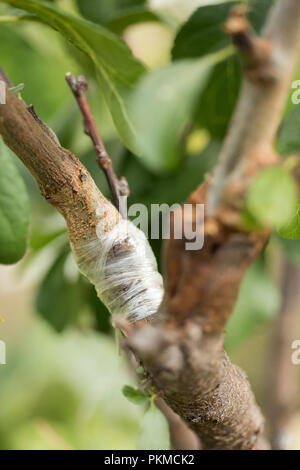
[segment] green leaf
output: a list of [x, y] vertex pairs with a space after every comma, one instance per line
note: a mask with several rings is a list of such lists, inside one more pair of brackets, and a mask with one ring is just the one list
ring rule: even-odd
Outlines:
[[282, 155], [286, 155], [300, 151], [300, 135], [299, 131], [300, 127], [300, 105], [295, 105], [288, 113], [284, 118], [282, 124], [280, 128], [277, 142], [277, 146], [278, 152]]
[[30, 244], [31, 252], [35, 253], [35, 254], [39, 252], [53, 241], [62, 235], [67, 233], [65, 229], [60, 229], [50, 232], [43, 230], [39, 227], [38, 229], [36, 228], [34, 232], [31, 235], [30, 240]]
[[259, 173], [250, 186], [246, 195], [245, 208], [245, 213], [249, 213], [261, 226], [280, 226], [288, 223], [291, 218], [294, 214], [296, 210], [298, 199], [298, 195], [297, 186], [290, 172], [284, 167], [275, 166], [266, 169]]
[[291, 239], [280, 237], [275, 233], [274, 235], [279, 240], [280, 244], [283, 249], [285, 254], [290, 261], [291, 262], [295, 264], [300, 266], [300, 240], [298, 239]]
[[[235, 54], [217, 65], [212, 73], [209, 81], [197, 104], [195, 112], [195, 118], [200, 125], [208, 129], [212, 136], [221, 141], [226, 133], [231, 117], [236, 105], [241, 83], [241, 69], [239, 59]], [[199, 7], [182, 27], [179, 31], [175, 40], [172, 55], [173, 60], [195, 57], [203, 57], [213, 52], [221, 50], [231, 43], [229, 36], [225, 34], [223, 27], [228, 17], [230, 9], [238, 2], [231, 1]], [[268, 10], [272, 4], [272, 0], [251, 0], [249, 4], [249, 19], [255, 29], [259, 31], [265, 19]]]
[[19, 261], [25, 254], [27, 244], [29, 223], [29, 200], [26, 188], [24, 182], [11, 157], [4, 143], [0, 139], [0, 263], [9, 264]]
[[293, 240], [300, 239], [300, 203], [298, 203], [297, 209], [292, 217], [285, 225], [281, 226], [278, 230], [279, 235], [285, 238]]
[[231, 350], [242, 344], [257, 331], [257, 329], [263, 325], [272, 321], [280, 308], [280, 291], [265, 268], [262, 258], [251, 267], [242, 283], [237, 302], [233, 313], [226, 328], [226, 349]]
[[[209, 130], [212, 136], [218, 139], [222, 139], [226, 132], [228, 124], [237, 100], [241, 79], [239, 60], [236, 56], [231, 56], [225, 61], [217, 65], [210, 78], [210, 80], [197, 105], [196, 112], [196, 120], [203, 126]], [[203, 57], [208, 54], [222, 49], [230, 44], [230, 39], [224, 32], [222, 28], [229, 14], [229, 11], [236, 2], [227, 2], [214, 5], [203, 6], [197, 9], [179, 31], [175, 40], [172, 52], [173, 60], [182, 59], [188, 57]]]
[[200, 100], [195, 113], [195, 118], [197, 123], [208, 130], [212, 137], [220, 141], [224, 138], [227, 132], [230, 121], [236, 106], [239, 94], [241, 82], [241, 67], [239, 58], [236, 55], [229, 58], [225, 61], [217, 65], [213, 71], [208, 85]]
[[176, 202], [184, 202], [192, 191], [194, 191], [204, 179], [206, 174], [212, 171], [213, 167], [217, 162], [218, 156], [220, 152], [220, 146], [219, 142], [211, 141], [206, 149], [196, 155], [188, 156], [184, 155], [183, 162], [178, 171], [167, 176], [154, 174], [149, 171], [143, 166], [141, 158], [132, 158], [131, 154], [126, 160], [124, 175], [127, 179], [132, 190], [131, 203], [141, 202], [147, 206], [150, 212], [151, 204], [156, 203], [156, 204], [165, 203], [171, 205]]
[[21, 92], [24, 88], [24, 83], [21, 83], [16, 86], [9, 88], [9, 91], [12, 93], [17, 93]]
[[226, 35], [222, 29], [231, 9], [237, 3], [232, 1], [213, 5], [199, 7], [184, 24], [179, 31], [175, 39], [172, 51], [172, 57], [177, 60], [188, 57], [202, 57], [210, 53], [212, 53], [227, 47], [231, 42], [230, 38]]
[[125, 385], [122, 390], [123, 395], [131, 402], [137, 405], [145, 404], [149, 399], [149, 398], [146, 393], [142, 390], [136, 387], [128, 386], [130, 385]]
[[251, 23], [257, 32], [260, 32], [265, 23], [266, 18], [270, 9], [273, 5], [276, 0], [248, 0], [249, 10], [249, 18]]
[[152, 402], [150, 406], [143, 418], [142, 428], [139, 435], [137, 445], [137, 450], [170, 450], [170, 444], [169, 427], [167, 421], [165, 417], [157, 407]]
[[132, 8], [141, 6], [145, 4], [147, 0], [97, 0], [99, 1], [91, 0], [76, 0], [79, 10], [83, 16], [89, 20], [94, 22], [103, 23], [116, 16]]
[[112, 332], [111, 317], [109, 312], [104, 304], [100, 300], [97, 295], [95, 288], [90, 284], [88, 284], [87, 289], [87, 301], [92, 313], [95, 323], [94, 329], [103, 333], [109, 334]]
[[76, 323], [80, 311], [85, 300], [84, 293], [84, 286], [80, 278], [74, 281], [72, 281], [65, 276], [65, 265], [67, 258], [70, 254], [69, 249], [65, 249], [58, 257], [55, 261], [41, 284], [36, 301], [37, 311], [57, 332], [61, 332], [68, 326]]
[[180, 163], [180, 148], [178, 142], [186, 124], [194, 109], [197, 99], [206, 85], [213, 66], [218, 62], [231, 53], [231, 48], [199, 60], [180, 61], [147, 75], [138, 85], [132, 100], [132, 116], [137, 132], [141, 155], [146, 166], [154, 172], [169, 172], [175, 170]]
[[135, 132], [128, 114], [128, 95], [136, 82], [145, 70], [143, 65], [136, 59], [133, 56], [131, 52], [124, 42], [110, 31], [99, 25], [92, 23], [81, 18], [70, 15], [49, 4], [46, 5], [37, 1], [29, 0], [0, 0], [3, 3], [8, 3], [13, 6], [27, 11], [36, 15], [44, 22], [60, 32], [65, 38], [89, 56], [95, 65], [101, 89], [111, 113], [115, 124], [120, 136], [128, 148], [136, 152], [135, 139]]
[[138, 366], [136, 369], [136, 373], [142, 375], [146, 375], [144, 368], [142, 366]]
[[161, 18], [155, 13], [144, 7], [127, 10], [123, 12], [117, 16], [115, 16], [108, 21], [104, 23], [104, 26], [112, 31], [117, 34], [122, 34], [125, 29], [129, 26], [135, 24], [143, 22], [160, 22]]

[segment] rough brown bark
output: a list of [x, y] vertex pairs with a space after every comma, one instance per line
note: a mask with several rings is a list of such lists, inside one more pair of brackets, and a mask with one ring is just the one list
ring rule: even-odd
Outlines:
[[[106, 200], [95, 184], [91, 176], [76, 156], [68, 150], [61, 147], [52, 132], [36, 115], [32, 107], [26, 107], [25, 103], [15, 95], [7, 92], [5, 105], [0, 105], [0, 133], [7, 146], [11, 148], [22, 161], [34, 177], [41, 191], [42, 196], [58, 210], [64, 217], [67, 224], [69, 238], [71, 242], [75, 243], [81, 239], [91, 238], [95, 236], [96, 225], [102, 222], [96, 211], [99, 207], [105, 208], [102, 224], [104, 231], [109, 231], [116, 224], [120, 217], [114, 206]], [[160, 404], [169, 422], [173, 449], [198, 449], [198, 440], [176, 414], [170, 410], [161, 399]], [[12, 86], [4, 72], [0, 67], [0, 78], [6, 82], [8, 87]], [[144, 321], [140, 321], [134, 326], [138, 328], [144, 325]], [[180, 437], [177, 430], [180, 429]]]
[[[260, 252], [268, 236], [268, 231], [254, 234], [247, 233], [242, 229], [241, 216], [244, 195], [251, 178], [264, 167], [278, 163], [278, 158], [272, 148], [299, 51], [300, 35], [300, 2], [293, 0], [283, 0], [276, 3], [264, 30], [264, 49], [267, 53], [262, 55], [255, 52], [256, 45], [261, 48], [262, 41], [251, 38], [247, 52], [261, 59], [251, 64], [251, 73], [247, 70], [238, 106], [220, 156], [220, 162], [212, 179], [192, 195], [191, 202], [204, 202], [208, 208], [205, 224], [205, 244], [203, 249], [197, 252], [188, 252], [183, 249], [184, 240], [169, 240], [165, 249], [166, 291], [163, 305], [154, 325], [136, 333], [129, 338], [129, 344], [144, 361], [157, 387], [168, 404], [186, 420], [201, 439], [205, 449], [250, 449], [263, 447], [262, 436], [263, 419], [257, 407], [245, 376], [240, 370], [231, 364], [223, 350], [224, 327], [234, 305], [241, 280], [247, 268]], [[243, 21], [243, 34], [249, 35], [247, 22]]]
[[[206, 229], [204, 247], [198, 251], [187, 251], [184, 246], [185, 240], [170, 239], [165, 245], [165, 296], [161, 311], [150, 325], [131, 334], [127, 343], [141, 359], [152, 377], [153, 383], [169, 406], [183, 418], [200, 438], [204, 449], [253, 449], [262, 434], [264, 420], [256, 404], [245, 373], [231, 363], [224, 351], [224, 327], [235, 303], [240, 283], [247, 268], [260, 252], [268, 236], [268, 231], [258, 234], [250, 234], [229, 228], [211, 217], [204, 225]], [[206, 203], [207, 183], [190, 197], [189, 202], [198, 203]]]
[[[107, 207], [107, 212], [105, 216], [105, 223], [108, 228], [116, 224], [120, 217], [118, 212], [110, 202], [106, 200], [95, 184], [91, 176], [75, 155], [68, 150], [61, 147], [46, 126], [33, 116], [24, 103], [14, 94], [7, 92], [6, 97], [6, 104], [0, 106], [0, 132], [6, 145], [20, 158], [34, 177], [41, 191], [42, 196], [58, 210], [65, 217], [68, 228], [69, 237], [71, 241], [88, 237], [90, 233], [95, 233], [97, 223], [101, 222], [101, 217], [96, 215], [96, 210], [99, 206]], [[4, 78], [1, 72], [0, 76]]]
[[[188, 285], [190, 278], [184, 279], [185, 275], [189, 276], [189, 271], [194, 272], [194, 266], [198, 266], [200, 272], [195, 278], [196, 292], [202, 293], [200, 283], [201, 271], [209, 270], [211, 261], [218, 272], [223, 265], [229, 275], [227, 288], [222, 277], [216, 278], [203, 275], [211, 289], [210, 299], [218, 302], [214, 285], [224, 289], [224, 294], [229, 288], [230, 294], [223, 311], [224, 315], [210, 315], [210, 310], [216, 308], [216, 302], [209, 307], [208, 294], [205, 300], [208, 306], [208, 318], [199, 316], [196, 322], [185, 322], [175, 331], [176, 341], [170, 357], [154, 347], [164, 335], [173, 337], [172, 325], [166, 325], [166, 329], [155, 326], [133, 329], [132, 339], [136, 340], [135, 333], [143, 333], [143, 350], [140, 355], [154, 378], [154, 382], [160, 389], [165, 390], [164, 397], [174, 411], [184, 418], [204, 441], [206, 447], [223, 448], [252, 448], [256, 436], [261, 428], [262, 421], [254, 402], [248, 383], [240, 370], [230, 364], [223, 350], [223, 335], [209, 334], [210, 324], [217, 325], [217, 330], [221, 331], [234, 301], [243, 272], [255, 256], [263, 242], [261, 236], [251, 235], [242, 237], [237, 233], [231, 234], [222, 226], [208, 243], [207, 248], [190, 257], [189, 252], [181, 249], [181, 255], [176, 258], [187, 266], [183, 274], [183, 285]], [[24, 103], [12, 94], [8, 92], [6, 105], [0, 107], [0, 131], [6, 144], [18, 155], [33, 175], [46, 199], [58, 209], [66, 219], [70, 240], [74, 242], [94, 231], [99, 219], [95, 210], [100, 204], [109, 210], [104, 216], [106, 225], [115, 224], [118, 219], [115, 208], [103, 197], [86, 170], [72, 153], [60, 147], [57, 143], [32, 115], [27, 109]], [[155, 330], [155, 336], [150, 349], [156, 356], [154, 369], [145, 354], [146, 339], [148, 335], [148, 328]], [[184, 358], [173, 354], [175, 350], [183, 351], [191, 365], [181, 370], [181, 374], [173, 377], [168, 368], [178, 369]], [[202, 188], [191, 199], [201, 201], [199, 195], [207, 194]], [[202, 308], [195, 298], [197, 310], [193, 309], [194, 314]], [[158, 358], [163, 360], [162, 371], [157, 362]], [[189, 305], [187, 303], [184, 315], [189, 316]], [[244, 421], [240, 419], [242, 414], [246, 415]], [[175, 272], [174, 268], [170, 267], [170, 272]], [[183, 290], [183, 300], [187, 293]]]

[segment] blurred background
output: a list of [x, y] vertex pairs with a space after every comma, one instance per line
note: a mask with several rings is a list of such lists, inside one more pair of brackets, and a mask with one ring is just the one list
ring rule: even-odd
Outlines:
[[[24, 259], [13, 266], [0, 266], [0, 337], [7, 345], [7, 364], [0, 367], [0, 449], [134, 449], [144, 409], [128, 402], [122, 394], [122, 388], [126, 383], [135, 384], [135, 378], [126, 358], [118, 350], [108, 313], [96, 296], [94, 289], [80, 275], [70, 253], [63, 218], [41, 197], [32, 177], [17, 159], [13, 157], [26, 182], [31, 205], [30, 246]], [[0, 63], [14, 84], [24, 83], [23, 98], [28, 104], [34, 103], [37, 114], [57, 133], [62, 145], [76, 154], [91, 172], [102, 192], [109, 198], [106, 182], [98, 168], [90, 141], [83, 133], [81, 117], [64, 79], [64, 74], [70, 70], [74, 74], [85, 73], [90, 85], [88, 96], [101, 133], [118, 175], [125, 175], [131, 188], [130, 204], [137, 202], [146, 204], [183, 202], [190, 192], [197, 187], [216, 162], [221, 142], [229, 120], [219, 119], [219, 127], [215, 135], [199, 119], [188, 131], [180, 167], [170, 174], [153, 172], [125, 148], [119, 139], [94, 76], [93, 68], [87, 59], [47, 26], [30, 22], [4, 23], [0, 24]], [[281, 328], [280, 312], [289, 309], [289, 333], [293, 340], [300, 339], [299, 303], [286, 307], [284, 286], [287, 276], [300, 279], [300, 242], [280, 239], [278, 235], [274, 235], [264, 252], [245, 278], [234, 314], [227, 327], [226, 347], [231, 359], [246, 371], [263, 411], [267, 413], [272, 380], [268, 377], [278, 347], [274, 337]], [[166, 0], [139, 1], [57, 0], [59, 7], [75, 14], [80, 14], [93, 21], [109, 25], [123, 37], [133, 52], [152, 70], [170, 62], [171, 48], [178, 28], [199, 5], [218, 2]], [[292, 412], [287, 427], [290, 432], [289, 448], [300, 449], [300, 395], [292, 391]], [[283, 380], [287, 387], [299, 387], [300, 366], [294, 365]], [[150, 241], [160, 266], [161, 240]], [[214, 110], [220, 117], [229, 103], [222, 100]], [[11, 15], [11, 8], [0, 4], [0, 15]]]

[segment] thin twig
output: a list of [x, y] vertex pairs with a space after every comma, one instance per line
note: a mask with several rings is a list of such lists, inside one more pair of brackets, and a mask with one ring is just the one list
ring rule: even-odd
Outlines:
[[128, 197], [129, 193], [129, 188], [126, 179], [123, 177], [119, 180], [113, 168], [111, 159], [108, 154], [103, 143], [86, 97], [85, 92], [88, 88], [88, 84], [84, 76], [80, 75], [76, 78], [70, 73], [66, 73], [66, 80], [70, 87], [81, 111], [84, 122], [84, 131], [91, 139], [94, 145], [98, 157], [97, 162], [99, 166], [104, 173], [106, 177], [113, 199], [115, 205], [121, 214], [123, 218], [126, 218], [126, 214], [123, 206], [121, 203], [121, 197]]

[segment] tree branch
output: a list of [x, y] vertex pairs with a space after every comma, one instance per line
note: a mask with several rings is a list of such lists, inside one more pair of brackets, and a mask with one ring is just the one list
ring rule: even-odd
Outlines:
[[88, 84], [84, 76], [80, 75], [77, 79], [70, 73], [66, 73], [66, 80], [71, 89], [81, 111], [84, 121], [84, 132], [91, 138], [98, 156], [97, 163], [104, 173], [108, 182], [115, 206], [120, 212], [123, 218], [126, 218], [126, 214], [123, 209], [121, 201], [121, 197], [128, 197], [129, 193], [129, 188], [126, 180], [124, 177], [119, 180], [116, 175], [113, 168], [111, 159], [106, 150], [103, 142], [99, 133], [85, 94], [88, 87]]
[[[106, 200], [95, 184], [87, 170], [70, 151], [61, 147], [48, 129], [46, 125], [41, 125], [41, 121], [32, 114], [23, 101], [7, 90], [6, 97], [6, 104], [0, 106], [0, 132], [4, 141], [25, 164], [36, 180], [43, 196], [50, 203], [65, 217], [68, 229], [69, 237], [72, 242], [81, 239], [96, 235], [96, 227], [99, 223], [103, 230], [112, 229], [121, 217], [110, 202]], [[106, 218], [97, 215], [96, 211], [99, 206], [106, 209]], [[5, 79], [4, 75], [0, 72], [0, 78]]]
[[[55, 207], [64, 217], [67, 223], [68, 233], [71, 244], [75, 246], [83, 241], [96, 239], [96, 229], [105, 234], [114, 229], [120, 219], [120, 215], [113, 205], [105, 198], [96, 186], [91, 176], [75, 155], [68, 150], [61, 147], [55, 134], [38, 117], [32, 105], [28, 106], [15, 95], [6, 90], [6, 105], [0, 105], [0, 132], [6, 144], [22, 161], [34, 177], [45, 199]], [[193, 449], [197, 444], [197, 439], [181, 420], [160, 399], [160, 405], [166, 415], [171, 427], [171, 436], [176, 436], [172, 442], [179, 449], [184, 447]], [[0, 77], [7, 85], [7, 89], [13, 85], [0, 67]], [[118, 320], [118, 327], [127, 334], [128, 322], [123, 319], [123, 326]], [[145, 322], [141, 320], [131, 324], [130, 329], [140, 328]], [[174, 428], [179, 426], [184, 431], [182, 442]]]
[[[249, 234], [240, 229], [240, 212], [245, 191], [251, 177], [262, 168], [278, 161], [278, 156], [271, 150], [296, 62], [300, 41], [300, 2], [293, 0], [279, 0], [272, 10], [264, 31], [266, 43], [253, 39], [246, 27], [241, 45], [246, 43], [247, 55], [252, 57], [250, 75], [246, 74], [241, 95], [233, 121], [221, 153], [220, 163], [214, 175], [189, 198], [188, 202], [208, 204], [209, 212], [204, 220], [205, 236], [204, 248], [197, 252], [189, 252], [184, 249], [185, 241], [172, 239], [165, 244], [165, 295], [163, 304], [152, 325], [134, 333], [128, 340], [129, 346], [144, 362], [153, 379], [154, 384], [172, 409], [185, 419], [200, 438], [205, 449], [245, 449], [264, 448], [266, 444], [262, 441], [263, 418], [257, 406], [244, 373], [238, 368], [232, 365], [223, 350], [225, 325], [233, 309], [241, 281], [247, 268], [257, 257], [268, 238], [269, 231]], [[272, 53], [261, 54], [254, 50], [263, 44], [268, 45], [264, 50]]]
[[[212, 227], [211, 220], [206, 219], [203, 224], [206, 228], [204, 247], [198, 251], [185, 251], [185, 240], [170, 239], [166, 244], [164, 253], [165, 281], [165, 296], [162, 306], [150, 325], [132, 333], [127, 340], [128, 346], [142, 361], [153, 380], [153, 384], [170, 407], [184, 419], [199, 437], [204, 449], [249, 449], [265, 447], [261, 440], [264, 420], [256, 404], [245, 374], [237, 367], [231, 364], [224, 350], [224, 327], [233, 309], [237, 296], [240, 283], [249, 265], [254, 261], [261, 250], [267, 238], [267, 234], [248, 234], [229, 229], [217, 222]], [[203, 186], [189, 198], [188, 203], [206, 203], [207, 187]]]
[[[273, 144], [278, 128], [299, 53], [300, 35], [300, 2], [296, 0], [278, 0], [272, 9], [263, 31], [263, 40], [268, 41], [271, 49], [270, 54], [265, 54], [264, 61], [258, 64], [259, 74], [255, 74], [255, 67], [250, 76], [246, 74], [242, 88], [240, 98], [227, 136], [221, 151], [219, 162], [210, 191], [208, 202], [209, 211], [212, 215], [220, 206], [226, 204], [236, 206], [236, 199], [240, 205], [242, 199], [240, 193], [245, 190], [250, 177], [263, 166], [274, 162], [277, 158], [272, 149]], [[258, 43], [252, 41], [252, 51]], [[260, 78], [266, 76], [270, 78], [266, 80]]]

